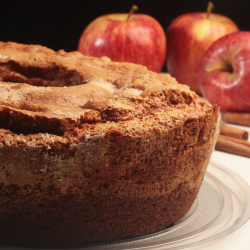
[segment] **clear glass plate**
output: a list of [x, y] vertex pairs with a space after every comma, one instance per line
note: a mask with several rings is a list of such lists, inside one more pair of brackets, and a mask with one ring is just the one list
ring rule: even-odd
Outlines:
[[[96, 245], [92, 244], [88, 245], [75, 244], [59, 246], [37, 246], [41, 249], [63, 249], [68, 248], [75, 249], [86, 249], [84, 248], [98, 249], [102, 248], [114, 250], [125, 250], [167, 249], [175, 250], [180, 249], [190, 249], [219, 239], [231, 233], [240, 227], [250, 219], [250, 187], [242, 178], [232, 171], [214, 161], [210, 161], [206, 175], [197, 198], [193, 205], [187, 214], [178, 221], [168, 228], [152, 234], [140, 237], [119, 241]], [[32, 250], [37, 248], [32, 247], [26, 248], [24, 247], [0, 246], [0, 250], [23, 250], [27, 249]]]

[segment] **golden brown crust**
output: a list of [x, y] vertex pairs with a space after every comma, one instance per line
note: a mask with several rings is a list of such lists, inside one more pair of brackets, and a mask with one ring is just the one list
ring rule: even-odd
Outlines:
[[[145, 107], [159, 113], [178, 104], [189, 104], [198, 97], [184, 85], [179, 85], [174, 79], [167, 75], [161, 75], [148, 71], [145, 67], [128, 63], [115, 63], [104, 57], [100, 59], [82, 56], [79, 52], [66, 53], [62, 51], [56, 52], [41, 46], [22, 45], [13, 43], [0, 43], [0, 79], [4, 82], [0, 82], [0, 90], [2, 94], [0, 101], [0, 113], [3, 118], [2, 127], [21, 133], [31, 133], [45, 132], [59, 134], [69, 131], [83, 123], [101, 122], [105, 122], [107, 116], [116, 121], [132, 119], [136, 119], [140, 113], [145, 117]], [[18, 123], [21, 119], [26, 123], [32, 124], [32, 128], [21, 128]], [[97, 102], [102, 103], [105, 108], [95, 107]], [[46, 128], [46, 123], [52, 124]], [[113, 111], [111, 117], [109, 111]], [[154, 98], [151, 97], [154, 92]]]
[[[201, 99], [186, 86], [179, 84], [168, 75], [158, 74], [148, 71], [142, 66], [126, 63], [115, 63], [106, 58], [95, 58], [85, 57], [77, 52], [67, 53], [63, 51], [55, 52], [41, 46], [31, 46], [12, 43], [0, 43], [0, 76], [4, 82], [0, 82], [0, 116], [0, 204], [0, 239], [18, 240], [24, 242], [59, 243], [88, 242], [112, 240], [149, 233], [164, 228], [187, 212], [199, 191], [214, 144], [220, 118], [218, 106], [213, 107]], [[10, 234], [11, 228], [14, 224], [18, 225], [14, 233]], [[9, 82], [14, 79], [20, 82]]]

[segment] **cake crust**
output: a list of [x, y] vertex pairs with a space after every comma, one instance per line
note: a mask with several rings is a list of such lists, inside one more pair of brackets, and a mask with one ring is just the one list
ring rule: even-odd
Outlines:
[[64, 243], [81, 243], [110, 241], [143, 235], [163, 229], [181, 217], [189, 210], [199, 191], [215, 143], [220, 117], [218, 105], [212, 106], [200, 98], [185, 85], [181, 85], [168, 75], [158, 74], [148, 71], [145, 67], [128, 63], [115, 63], [106, 58], [97, 58], [85, 57], [77, 52], [67, 53], [63, 51], [55, 52], [42, 46], [11, 43], [0, 43], [0, 110], [0, 203], [0, 239], [25, 243], [59, 244]]

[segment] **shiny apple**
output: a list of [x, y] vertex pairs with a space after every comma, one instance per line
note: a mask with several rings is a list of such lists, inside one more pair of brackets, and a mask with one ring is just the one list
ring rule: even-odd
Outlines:
[[143, 14], [133, 14], [137, 7], [133, 6], [129, 14], [110, 14], [99, 17], [90, 23], [83, 32], [79, 40], [78, 49], [83, 55], [99, 57], [105, 56], [109, 57], [112, 61], [121, 62], [130, 62], [146, 66], [149, 70], [157, 72], [161, 71], [165, 62], [167, 46], [166, 43], [166, 36], [164, 31], [160, 24], [151, 16]]
[[203, 95], [207, 100], [213, 104], [218, 104], [221, 108], [222, 111], [250, 112], [250, 32], [246, 31], [240, 31], [225, 36], [214, 42], [206, 52], [201, 60], [199, 68], [199, 81]]
[[209, 3], [207, 13], [203, 12], [191, 13], [184, 14], [176, 18], [170, 25], [167, 30], [167, 40], [168, 44], [167, 59], [167, 68], [170, 74], [180, 83], [190, 86], [190, 89], [194, 91], [198, 94], [201, 94], [200, 88], [198, 82], [198, 66], [203, 55], [210, 45], [219, 38], [225, 35], [239, 30], [236, 24], [230, 19], [221, 15], [210, 13], [213, 6], [212, 3]]

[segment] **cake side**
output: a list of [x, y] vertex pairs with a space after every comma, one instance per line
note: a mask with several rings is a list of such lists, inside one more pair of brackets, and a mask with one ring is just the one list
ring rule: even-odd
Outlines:
[[[82, 242], [105, 241], [141, 235], [162, 229], [178, 219], [188, 211], [197, 195], [214, 145], [214, 136], [219, 117], [218, 107], [190, 114], [191, 109], [184, 114], [175, 110], [171, 114], [163, 114], [143, 124], [131, 121], [117, 127], [106, 124], [107, 128], [102, 133], [92, 135], [77, 131], [78, 142], [72, 143], [76, 138], [63, 139], [49, 134], [40, 146], [34, 138], [25, 144], [21, 143], [15, 147], [2, 144], [1, 151], [2, 157], [1, 161], [2, 193], [0, 214], [3, 227], [0, 231], [5, 239], [35, 242], [57, 243]], [[65, 230], [70, 225], [76, 225], [74, 230]], [[14, 140], [9, 135], [9, 141], [11, 145]], [[15, 223], [16, 233], [12, 230]], [[3, 129], [1, 135], [8, 132]]]

